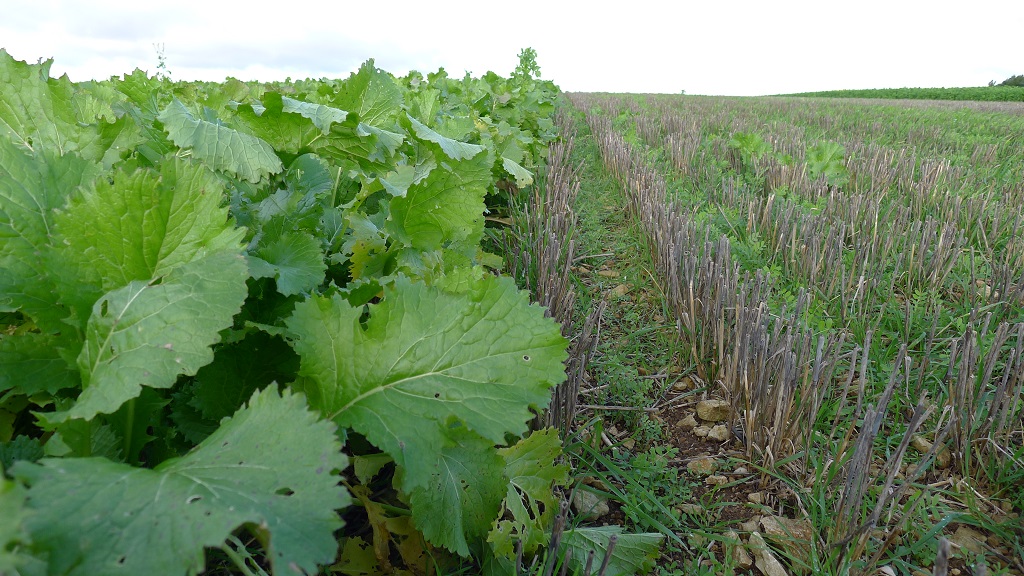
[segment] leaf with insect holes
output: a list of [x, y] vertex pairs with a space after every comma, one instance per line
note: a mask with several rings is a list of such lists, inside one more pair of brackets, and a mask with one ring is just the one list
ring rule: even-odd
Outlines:
[[503, 473], [503, 459], [496, 451], [492, 442], [468, 431], [459, 424], [444, 427], [448, 442], [435, 456], [437, 460], [431, 469], [424, 471], [428, 473], [426, 486], [419, 486], [411, 490], [410, 499], [414, 522], [429, 542], [445, 547], [463, 556], [470, 556], [470, 543], [485, 537], [500, 509], [507, 481]]
[[567, 482], [569, 470], [567, 465], [556, 464], [555, 460], [561, 455], [561, 443], [557, 429], [549, 428], [534, 432], [511, 447], [499, 449], [499, 453], [504, 459], [505, 474], [509, 479], [504, 505], [508, 512], [505, 517], [496, 520], [488, 538], [496, 555], [510, 557], [514, 554], [516, 541], [523, 541], [523, 552], [532, 554], [549, 539], [545, 532], [559, 505], [552, 491], [554, 486], [562, 486]]
[[[469, 285], [466, 293], [452, 294], [401, 278], [385, 290], [382, 302], [368, 306], [368, 319], [363, 306], [352, 306], [342, 297], [314, 296], [298, 305], [286, 324], [301, 362], [298, 383], [314, 406], [343, 427], [350, 427], [390, 455], [404, 471], [401, 489], [414, 497], [413, 506], [426, 507], [434, 522], [450, 522], [452, 514], [461, 515], [460, 537], [452, 530], [424, 528], [441, 545], [465, 553], [465, 536], [485, 535], [493, 514], [482, 525], [480, 518], [463, 516], [474, 512], [457, 507], [456, 490], [467, 490], [466, 501], [483, 510], [497, 509], [507, 485], [502, 483], [494, 498], [489, 497], [495, 477], [488, 471], [457, 473], [458, 466], [470, 471], [486, 462], [496, 463], [496, 473], [501, 475], [501, 460], [493, 450], [494, 444], [503, 444], [507, 434], [522, 435], [532, 414], [531, 406], [542, 407], [550, 400], [550, 389], [564, 378], [565, 343], [556, 324], [530, 303], [510, 279], [487, 276]], [[491, 457], [477, 449], [481, 444], [489, 446]], [[429, 498], [420, 489], [436, 492]]]
[[273, 573], [316, 573], [317, 565], [332, 562], [338, 549], [334, 531], [343, 525], [334, 510], [350, 505], [351, 499], [333, 472], [347, 467], [332, 425], [308, 411], [301, 395], [272, 388], [254, 394], [248, 404], [222, 423], [216, 432], [183, 457], [166, 461], [155, 469], [143, 469], [98, 458], [43, 459], [39, 464], [18, 464], [12, 472], [29, 486], [29, 517], [25, 523], [36, 550], [48, 561], [48, 573], [75, 575], [127, 574], [177, 574], [202, 572], [204, 565], [204, 548], [220, 546], [231, 533], [247, 523], [263, 534]]
[[215, 169], [229, 172], [254, 183], [271, 174], [275, 174], [283, 170], [283, 165], [271, 146], [259, 138], [233, 129], [221, 124], [195, 118], [176, 97], [158, 116], [172, 142], [182, 148], [191, 148], [194, 157], [208, 164]]
[[78, 357], [78, 364], [85, 389], [67, 415], [73, 418], [91, 419], [98, 413], [110, 413], [139, 394], [142, 387], [167, 388], [172, 386], [180, 375], [192, 375], [213, 359], [212, 345], [220, 341], [219, 331], [230, 327], [247, 294], [246, 280], [249, 276], [245, 261], [241, 255], [222, 252], [178, 267], [156, 282], [134, 282], [108, 293], [96, 302], [86, 328], [84, 347]]

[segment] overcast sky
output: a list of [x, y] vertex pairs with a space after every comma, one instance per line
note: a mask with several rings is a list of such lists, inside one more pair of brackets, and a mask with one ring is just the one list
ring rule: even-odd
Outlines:
[[975, 86], [1024, 72], [1024, 1], [1020, 0], [815, 0], [711, 0], [664, 2], [629, 0], [574, 2], [519, 0], [495, 2], [293, 0], [264, 2], [131, 0], [0, 0], [0, 46], [22, 61], [54, 57], [53, 75], [67, 74], [76, 81], [119, 75], [140, 68], [154, 74], [158, 60], [154, 44], [163, 44], [168, 69], [176, 80], [223, 80], [226, 76], [262, 80], [311, 77], [345, 77], [368, 58], [375, 58], [377, 66], [401, 76], [412, 69], [428, 72], [443, 66], [453, 76], [492, 70], [506, 76], [514, 69], [520, 48], [536, 48], [543, 77], [554, 80], [563, 90], [752, 95], [849, 88]]

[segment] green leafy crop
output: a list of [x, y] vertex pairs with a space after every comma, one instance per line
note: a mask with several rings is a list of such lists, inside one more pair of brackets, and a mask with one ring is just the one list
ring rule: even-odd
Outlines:
[[[465, 555], [469, 553], [465, 535], [485, 536], [498, 509], [507, 481], [501, 481], [501, 460], [492, 446], [503, 443], [506, 434], [522, 435], [531, 416], [529, 408], [547, 403], [550, 388], [562, 379], [565, 341], [539, 308], [529, 306], [512, 281], [486, 277], [465, 294], [450, 294], [402, 279], [385, 291], [383, 303], [369, 307], [369, 318], [363, 322], [363, 307], [354, 307], [338, 295], [330, 299], [315, 297], [299, 305], [286, 323], [301, 361], [300, 382], [312, 405], [339, 424], [360, 433], [393, 458], [404, 471], [402, 489], [411, 496], [413, 513], [423, 520], [420, 525], [429, 540]], [[478, 514], [481, 508], [491, 512], [472, 520], [464, 515]]]
[[849, 183], [849, 174], [845, 162], [845, 148], [839, 144], [834, 142], [823, 141], [809, 148], [806, 153], [807, 170], [810, 178], [815, 179], [824, 176], [829, 185], [835, 187], [841, 187]]
[[[485, 213], [506, 210], [509, 192], [530, 185], [552, 139], [554, 84], [540, 81], [535, 62], [515, 78], [450, 79], [443, 73], [397, 78], [368, 62], [348, 79], [277, 83], [174, 83], [135, 72], [120, 79], [82, 84], [48, 77], [49, 64], [20, 63], [0, 49], [0, 307], [0, 553], [0, 572], [83, 574], [186, 574], [204, 570], [207, 548], [221, 548], [230, 561], [245, 565], [235, 544], [247, 539], [274, 573], [311, 573], [336, 561], [391, 569], [399, 556], [410, 570], [467, 562], [509, 561], [518, 540], [538, 554], [556, 507], [552, 490], [567, 481], [557, 433], [528, 433], [528, 424], [563, 378], [566, 341], [553, 321], [509, 280], [492, 274], [502, 261], [483, 249]], [[375, 538], [370, 556], [357, 535], [372, 524]]]
[[275, 570], [291, 567], [311, 572], [334, 557], [336, 545], [332, 533], [342, 525], [334, 510], [346, 506], [351, 500], [332, 472], [346, 468], [332, 425], [308, 412], [300, 395], [268, 389], [254, 394], [248, 404], [184, 457], [166, 461], [151, 471], [99, 458], [46, 459], [37, 464], [20, 464], [13, 469], [16, 476], [32, 486], [28, 496], [35, 513], [26, 520], [34, 552], [46, 558], [49, 573], [80, 574], [197, 572], [203, 569], [203, 547], [219, 545], [236, 528], [248, 522], [267, 534], [268, 555]]
[[738, 151], [742, 158], [744, 165], [751, 166], [762, 157], [771, 152], [771, 148], [769, 144], [762, 139], [760, 135], [754, 133], [736, 132], [728, 142], [728, 146], [732, 149]]

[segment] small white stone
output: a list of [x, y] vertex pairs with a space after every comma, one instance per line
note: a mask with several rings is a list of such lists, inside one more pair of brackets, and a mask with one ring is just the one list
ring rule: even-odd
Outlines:
[[725, 420], [729, 417], [731, 409], [730, 403], [724, 400], [712, 399], [698, 402], [697, 407], [697, 414], [702, 420], [710, 422], [717, 422]]
[[587, 490], [576, 490], [572, 499], [572, 506], [580, 517], [586, 520], [595, 520], [609, 513], [610, 509], [607, 500]]
[[686, 503], [688, 504], [681, 504], [677, 507], [680, 512], [692, 515], [699, 515], [704, 512], [704, 508], [699, 505]]
[[723, 485], [729, 482], [727, 476], [717, 475], [711, 475], [706, 478], [705, 482], [709, 485]]
[[688, 462], [686, 467], [688, 471], [695, 474], [706, 475], [716, 471], [718, 467], [717, 461], [715, 459], [706, 456]]
[[725, 442], [731, 438], [731, 432], [727, 426], [722, 423], [711, 428], [707, 436], [711, 440], [721, 442]]
[[788, 576], [788, 574], [777, 558], [773, 555], [759, 532], [753, 532], [750, 537], [749, 541], [751, 550], [755, 557], [755, 566], [766, 576]]
[[677, 423], [677, 427], [683, 430], [691, 430], [697, 427], [698, 423], [696, 419], [692, 413], [691, 413]]

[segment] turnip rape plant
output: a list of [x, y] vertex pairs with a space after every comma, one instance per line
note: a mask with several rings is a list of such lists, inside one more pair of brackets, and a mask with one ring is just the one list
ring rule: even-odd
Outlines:
[[744, 170], [756, 171], [758, 162], [766, 155], [771, 153], [771, 146], [761, 138], [761, 136], [752, 132], [738, 132], [733, 134], [728, 143], [729, 148], [734, 151], [739, 161], [739, 167]]
[[247, 573], [241, 534], [274, 573], [313, 573], [332, 562], [340, 573], [403, 569], [420, 573], [463, 565], [486, 566], [490, 574], [510, 574], [516, 548], [539, 554], [558, 506], [553, 490], [568, 481], [557, 432], [528, 432], [527, 425], [564, 377], [565, 341], [558, 327], [509, 280], [491, 272], [501, 259], [483, 250], [484, 214], [502, 179], [528, 184], [545, 153], [555, 87], [528, 74], [514, 83], [499, 77], [451, 79], [442, 73], [399, 79], [367, 63], [347, 80], [280, 83], [169, 83], [137, 71], [120, 79], [82, 85], [48, 77], [49, 62], [32, 66], [0, 52], [0, 281], [0, 571], [28, 574], [181, 574], [202, 572], [212, 547]]
[[808, 176], [812, 179], [824, 178], [830, 187], [839, 188], [849, 183], [849, 175], [845, 160], [846, 149], [838, 143], [827, 141], [822, 141], [806, 150], [806, 167]]

